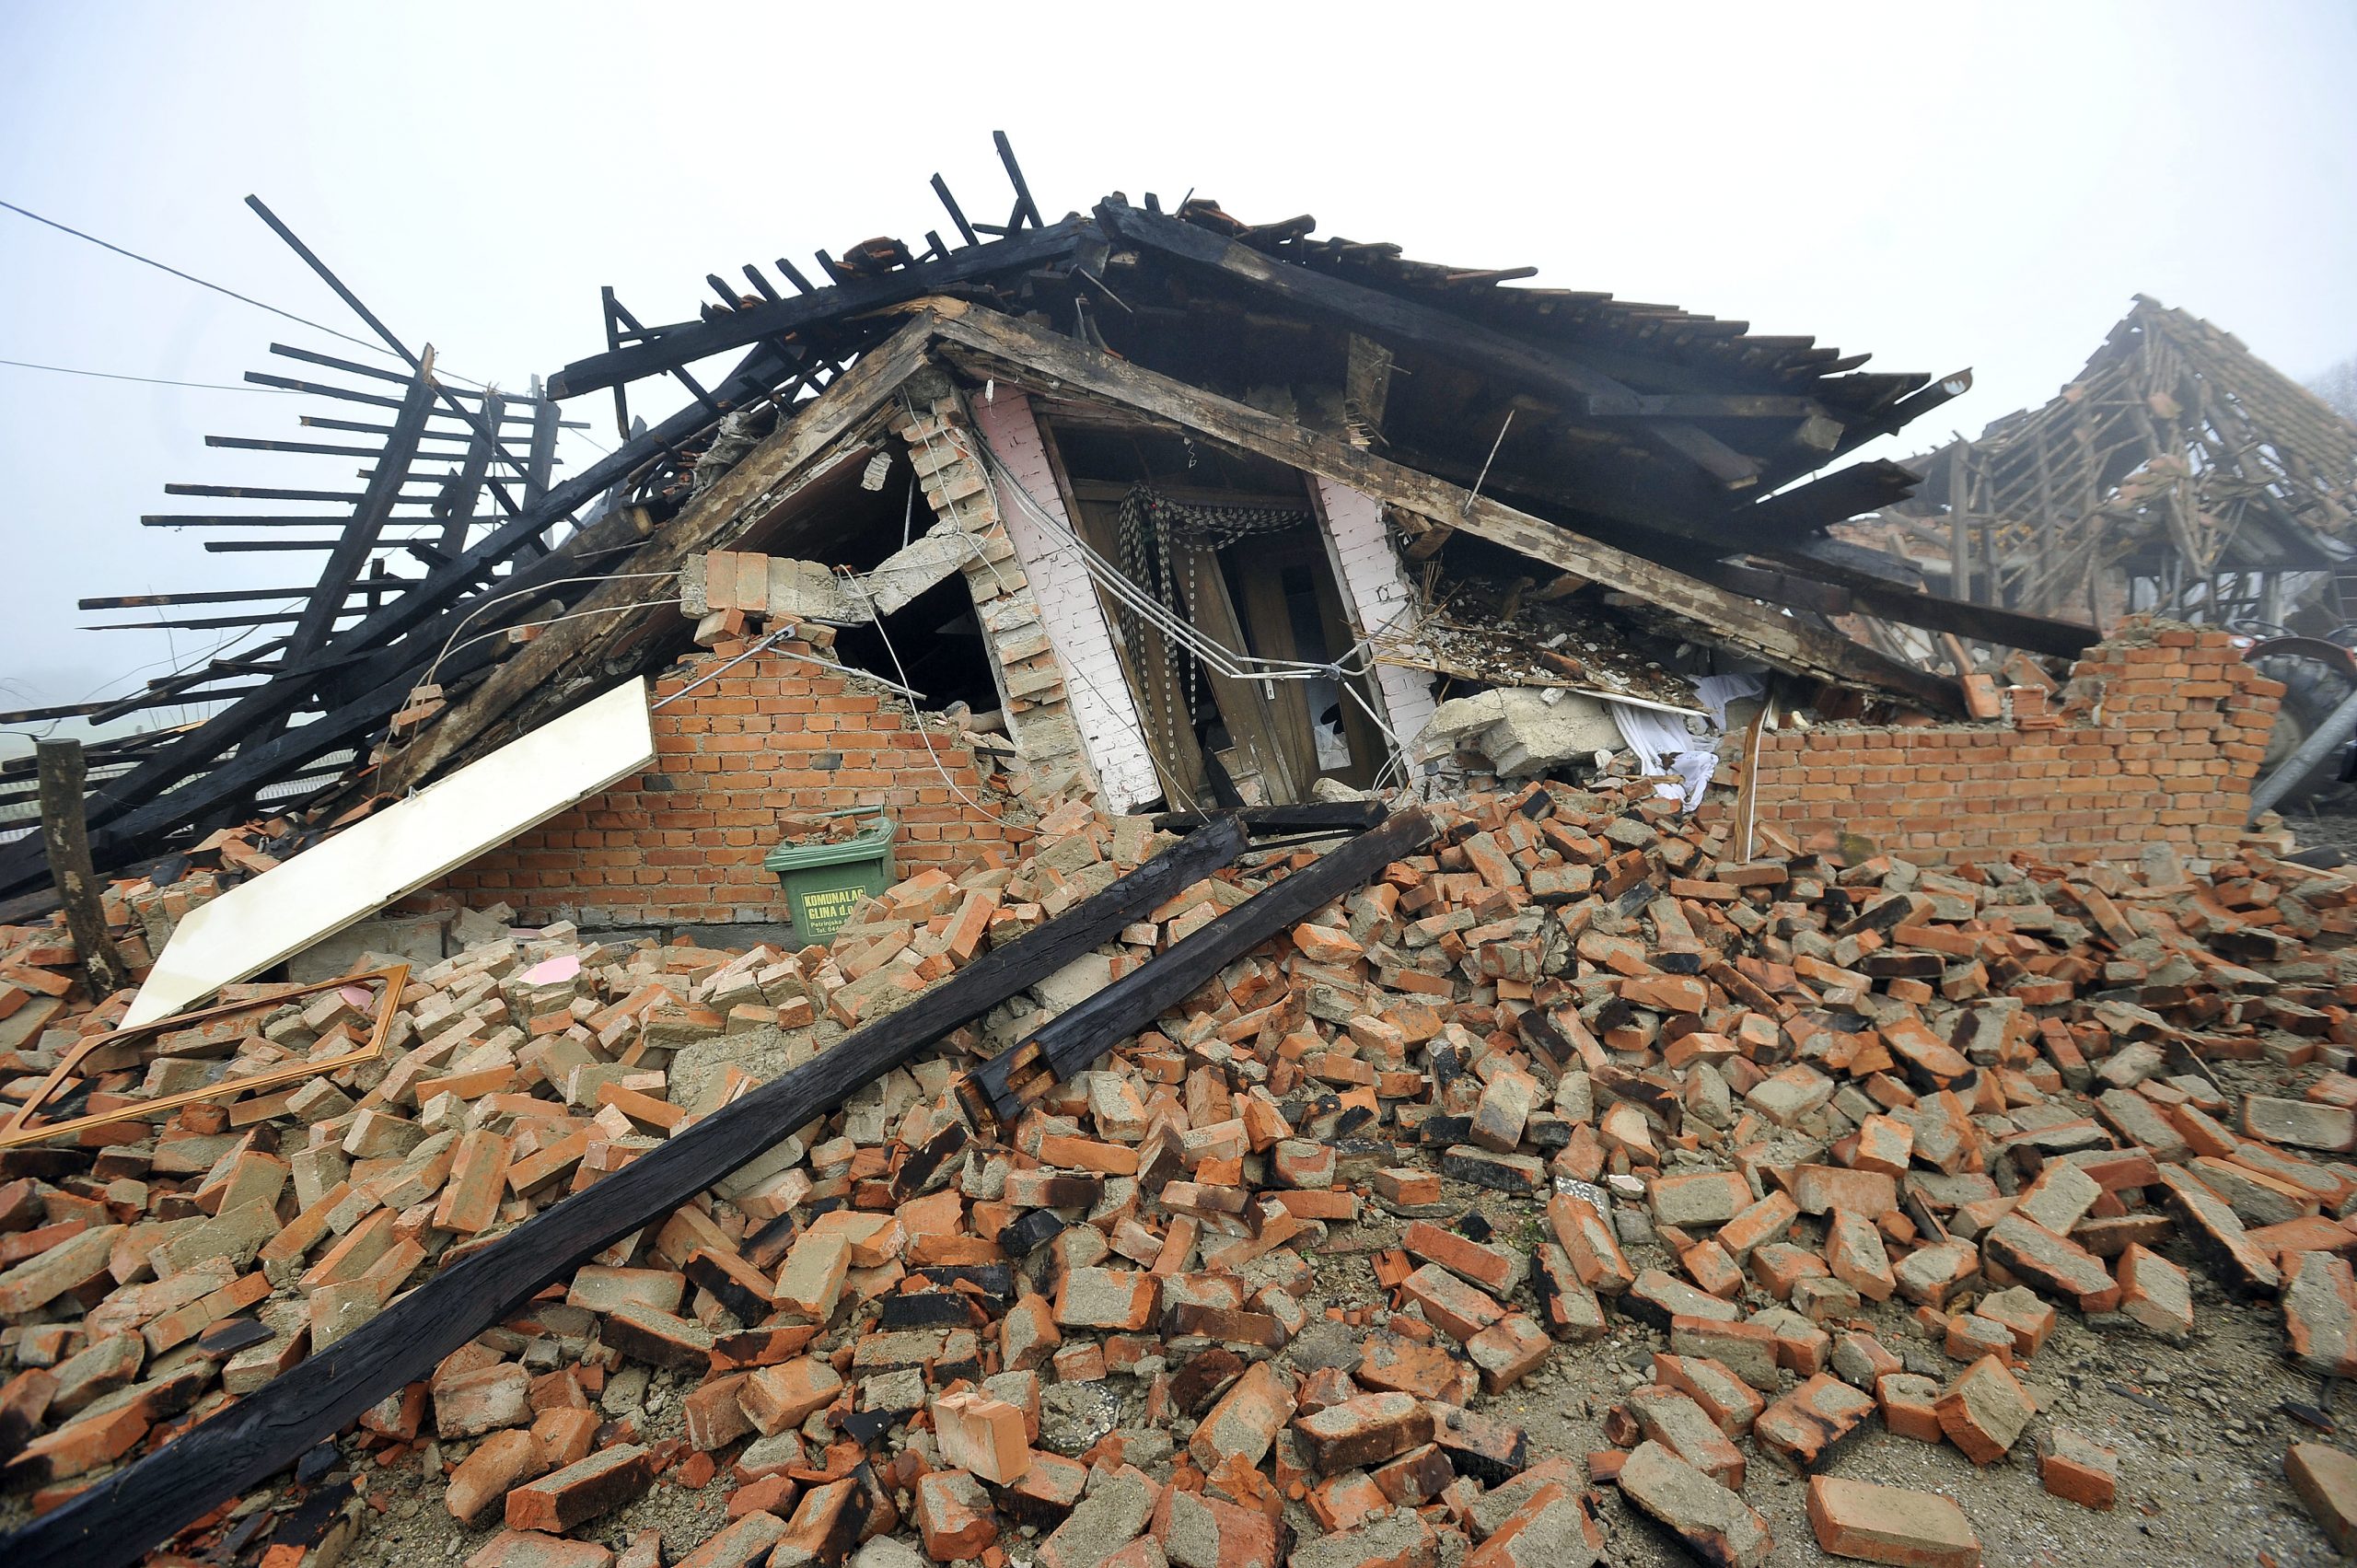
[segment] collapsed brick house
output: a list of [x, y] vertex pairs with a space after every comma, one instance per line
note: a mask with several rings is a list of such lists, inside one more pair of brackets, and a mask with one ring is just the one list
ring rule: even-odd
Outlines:
[[[1417, 262], [1392, 246], [1311, 237], [1312, 219], [1249, 226], [1198, 198], [1171, 214], [1117, 196], [1050, 226], [1008, 158], [1019, 199], [1005, 226], [975, 228], [942, 189], [965, 244], [867, 241], [784, 292], [757, 266], [693, 320], [649, 330], [608, 296], [609, 350], [567, 366], [527, 402], [451, 393], [423, 361], [400, 397], [345, 393], [401, 411], [294, 633], [239, 668], [267, 677], [205, 724], [109, 745], [87, 807], [97, 860], [110, 870], [171, 857], [259, 808], [279, 810], [278, 857], [331, 821], [450, 774], [623, 679], [654, 675], [656, 763], [447, 876], [441, 891], [595, 926], [711, 923], [776, 918], [764, 852], [826, 814], [880, 809], [897, 823], [900, 861], [959, 869], [1023, 837], [1023, 816], [1076, 789], [1117, 811], [1300, 802], [1347, 791], [1440, 795], [1491, 778], [1653, 772], [1739, 789], [1712, 809], [1889, 844], [1931, 861], [2011, 842], [2114, 857], [2155, 836], [2214, 855], [2237, 831], [2269, 684], [2203, 645], [2221, 690], [2103, 694], [2145, 650], [2099, 650], [2087, 626], [1895, 587], [1892, 558], [1828, 534], [1833, 525], [1903, 504], [1919, 481], [1892, 462], [1840, 460], [1968, 388], [1970, 381], [1861, 369], [1864, 357], [1671, 308], [1516, 283], [1526, 273]], [[695, 401], [573, 481], [538, 470], [511, 515], [474, 516], [498, 490], [501, 421], [545, 444], [559, 406], [657, 377], [676, 378]], [[1901, 624], [2014, 656], [1960, 682], [1844, 636], [1840, 617]], [[0, 847], [0, 889], [39, 898], [44, 869], [30, 842]], [[1915, 786], [1931, 782], [2007, 823], [1964, 825]], [[436, 453], [418, 443], [461, 414], [468, 445]], [[749, 350], [714, 388], [689, 367]], [[406, 520], [435, 530], [432, 550], [388, 531]], [[423, 579], [386, 571], [404, 549], [428, 564]], [[178, 696], [223, 676], [157, 683]]]
[[[1825, 531], [1913, 483], [1886, 463], [1808, 475], [1961, 389], [1680, 312], [1543, 289], [1153, 198], [1043, 226], [1008, 154], [1017, 205], [985, 238], [936, 181], [964, 244], [867, 241], [825, 271], [650, 331], [609, 297], [610, 344], [510, 414], [491, 393], [447, 403], [421, 355], [384, 436], [319, 588], [265, 655], [164, 679], [167, 698], [246, 681], [215, 718], [104, 749], [62, 923], [0, 924], [0, 1483], [12, 1563], [107, 1568], [149, 1559], [287, 1568], [458, 1560], [482, 1568], [742, 1568], [1039, 1561], [1051, 1568], [1588, 1564], [1645, 1515], [1698, 1560], [1755, 1567], [1804, 1529], [1837, 1556], [1967, 1563], [2054, 1539], [2018, 1475], [1915, 1492], [1821, 1472], [1838, 1447], [1922, 1444], [1956, 1479], [2033, 1451], [2047, 1495], [2094, 1511], [2151, 1490], [2158, 1398], [2084, 1377], [2080, 1334], [2146, 1332], [2212, 1360], [2212, 1334], [2280, 1292], [2285, 1367], [2217, 1357], [2245, 1409], [2328, 1430], [2331, 1383], [2357, 1370], [2348, 1211], [2357, 1203], [2357, 883], [2242, 825], [2279, 690], [2220, 629], [2139, 621], [2115, 634], [1892, 587], [1887, 561]], [[270, 959], [155, 1002], [207, 897], [258, 926], [322, 893], [319, 865], [457, 901], [458, 952], [343, 954], [312, 983], [247, 983]], [[821, 941], [709, 929], [775, 912], [762, 852], [837, 811], [893, 818], [907, 871]], [[494, 484], [506, 424], [552, 432], [558, 402], [663, 374], [695, 400], [583, 476]], [[453, 795], [509, 825], [422, 877], [353, 855]], [[2295, 1441], [2282, 1474], [2335, 1542], [2357, 1539], [2357, 1457]], [[1996, 646], [1944, 677], [1843, 637], [1852, 614]], [[597, 785], [542, 788], [585, 717], [633, 721]], [[2190, 1516], [2247, 1533], [2265, 1500], [2246, 1462]], [[1808, 1482], [1750, 1489], [1740, 1440]], [[2161, 1509], [2136, 1506], [2114, 1532], [2154, 1551]]]

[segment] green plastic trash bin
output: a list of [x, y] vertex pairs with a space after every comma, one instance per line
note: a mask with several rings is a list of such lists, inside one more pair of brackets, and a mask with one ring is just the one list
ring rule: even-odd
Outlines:
[[892, 844], [897, 828], [888, 817], [877, 815], [854, 836], [845, 841], [807, 845], [783, 844], [765, 854], [764, 866], [776, 873], [791, 905], [793, 923], [799, 936], [815, 942], [833, 935], [862, 900], [888, 888], [894, 881]]

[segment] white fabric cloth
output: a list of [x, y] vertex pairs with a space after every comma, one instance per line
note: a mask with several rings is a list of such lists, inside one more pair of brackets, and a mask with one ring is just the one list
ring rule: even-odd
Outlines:
[[1675, 773], [1681, 783], [1657, 785], [1658, 795], [1679, 799], [1682, 808], [1691, 810], [1700, 801], [1716, 768], [1715, 738], [1704, 739], [1689, 735], [1682, 719], [1655, 710], [1613, 701], [1608, 706], [1618, 727], [1646, 775]]
[[1719, 674], [1701, 677], [1694, 682], [1698, 698], [1710, 713], [1715, 728], [1723, 732], [1727, 728], [1727, 706], [1734, 701], [1765, 692], [1765, 679], [1758, 674]]

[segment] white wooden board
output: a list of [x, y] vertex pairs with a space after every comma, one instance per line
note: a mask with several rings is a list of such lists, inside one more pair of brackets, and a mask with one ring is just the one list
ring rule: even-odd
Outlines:
[[124, 1018], [124, 1028], [168, 1016], [221, 987], [250, 978], [654, 762], [654, 745], [644, 681], [620, 686], [198, 908], [180, 922]]

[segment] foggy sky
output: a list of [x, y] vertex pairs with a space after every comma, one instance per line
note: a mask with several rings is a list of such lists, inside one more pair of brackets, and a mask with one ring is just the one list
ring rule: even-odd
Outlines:
[[[702, 276], [877, 236], [949, 228], [925, 181], [938, 168], [975, 216], [1003, 217], [1007, 197], [988, 134], [1006, 129], [1049, 221], [1109, 192], [1210, 195], [1249, 222], [1316, 213], [1322, 232], [1399, 242], [1411, 257], [1483, 267], [1537, 264], [1539, 283], [1661, 302], [1874, 354], [1875, 368], [1978, 373], [1977, 389], [1875, 451], [1900, 457], [2054, 393], [2142, 291], [2210, 319], [2303, 379], [2357, 349], [2357, 6], [2335, 3], [1839, 6], [923, 6], [842, 7], [33, 5], [0, 6], [12, 89], [0, 103], [0, 197], [326, 324], [366, 332], [241, 203], [258, 192], [411, 344], [435, 343], [447, 371], [510, 387], [601, 348], [601, 283], [647, 321], [686, 319], [706, 296]], [[205, 434], [288, 436], [316, 400], [96, 380], [0, 366], [0, 469], [6, 476], [9, 586], [0, 625], [0, 708], [122, 692], [225, 633], [75, 631], [130, 613], [75, 611], [81, 595], [308, 585], [320, 556], [206, 554], [202, 532], [142, 528], [141, 513], [239, 508], [164, 497], [167, 480], [356, 488], [353, 462], [205, 449]], [[384, 365], [392, 363], [0, 211], [0, 358], [232, 385], [247, 368], [301, 373], [264, 351], [273, 339]], [[615, 443], [610, 394], [568, 404], [600, 447]], [[679, 400], [645, 381], [633, 405], [654, 418]], [[572, 436], [559, 449], [575, 468], [598, 454]]]

